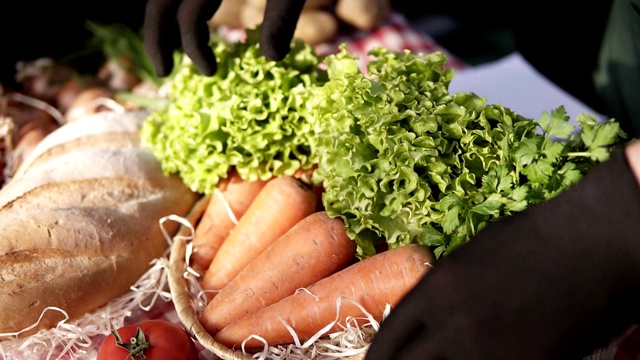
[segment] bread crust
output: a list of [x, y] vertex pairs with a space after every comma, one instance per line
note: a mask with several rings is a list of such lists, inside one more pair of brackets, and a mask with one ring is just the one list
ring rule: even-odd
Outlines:
[[[164, 174], [159, 163], [149, 150], [139, 146], [138, 133], [148, 113], [139, 111], [127, 113], [98, 113], [63, 126], [43, 140], [13, 178], [0, 191], [0, 333], [17, 332], [37, 322], [46, 307], [56, 307], [64, 310], [72, 320], [94, 310], [127, 291], [150, 267], [151, 260], [162, 256], [168, 245], [159, 225], [160, 218], [173, 214], [185, 217], [200, 196], [189, 190], [177, 176]], [[37, 327], [26, 334], [55, 326], [62, 318], [61, 313], [47, 311]], [[177, 231], [177, 224], [168, 221], [164, 226], [170, 235]]]

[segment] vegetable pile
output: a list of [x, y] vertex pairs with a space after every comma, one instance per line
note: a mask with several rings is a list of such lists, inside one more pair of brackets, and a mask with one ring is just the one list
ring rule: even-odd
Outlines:
[[[270, 62], [260, 56], [256, 34], [250, 32], [245, 43], [230, 44], [218, 39], [215, 50], [222, 66], [214, 77], [203, 77], [186, 58], [169, 81], [169, 105], [148, 119], [143, 130], [143, 142], [152, 147], [167, 173], [177, 172], [190, 187], [209, 196], [209, 205], [195, 228], [191, 269], [201, 275], [199, 283], [209, 299], [200, 311], [200, 321], [211, 337], [227, 347], [255, 352], [262, 348], [279, 354], [306, 351], [318, 339], [333, 339], [352, 322], [355, 326], [376, 328], [389, 307], [393, 308], [441, 256], [451, 253], [489, 223], [552, 197], [578, 181], [592, 167], [608, 158], [611, 151], [622, 145], [626, 136], [614, 120], [599, 123], [595, 116], [583, 114], [572, 124], [563, 106], [544, 113], [537, 120], [526, 118], [499, 104], [488, 104], [485, 98], [469, 92], [449, 93], [449, 85], [454, 76], [443, 53], [417, 54], [373, 48], [365, 71], [343, 44], [339, 52], [320, 60], [310, 47], [294, 40], [291, 52], [283, 62]], [[333, 349], [367, 349], [362, 343], [352, 347], [340, 345]]]
[[314, 181], [322, 183], [324, 190], [323, 203], [330, 216], [339, 216], [347, 223], [349, 236], [357, 241], [361, 257], [372, 256], [376, 251], [376, 239], [384, 238], [391, 249], [415, 242], [431, 247], [437, 257], [450, 253], [489, 223], [551, 197], [573, 184], [595, 164], [608, 158], [611, 148], [620, 145], [625, 135], [614, 120], [598, 124], [594, 116], [580, 115], [577, 119], [580, 129], [570, 123], [563, 107], [544, 113], [537, 121], [523, 117], [499, 104], [487, 104], [485, 99], [472, 93], [448, 93], [448, 87], [454, 71], [446, 68], [446, 58], [441, 52], [422, 56], [406, 52], [401, 54], [378, 48], [369, 52], [374, 58], [368, 65], [368, 77], [360, 71], [355, 60], [343, 47], [340, 53], [327, 57], [329, 81], [315, 90], [314, 102], [310, 104], [311, 114], [317, 127], [317, 137], [313, 139], [318, 153], [318, 167], [314, 174]]
[[[209, 206], [195, 226], [189, 274], [200, 274], [199, 284], [210, 299], [199, 315], [199, 320], [214, 339], [230, 348], [257, 351], [264, 345], [288, 358], [294, 353], [331, 351], [350, 355], [365, 350], [370, 337], [348, 334], [353, 327], [375, 331], [385, 315], [430, 270], [435, 259], [453, 252], [489, 223], [550, 198], [569, 187], [625, 141], [626, 136], [614, 120], [599, 123], [593, 115], [579, 115], [574, 126], [562, 107], [543, 113], [539, 119], [529, 119], [473, 93], [450, 93], [448, 87], [454, 76], [443, 53], [417, 54], [374, 48], [365, 72], [343, 45], [338, 53], [322, 58], [301, 41], [293, 40], [290, 54], [281, 62], [267, 61], [258, 48], [258, 29], [247, 31], [247, 41], [233, 44], [214, 36], [212, 45], [219, 63], [216, 76], [202, 76], [186, 56], [176, 54], [176, 68], [168, 79], [156, 79], [136, 34], [119, 27], [108, 28], [93, 24], [91, 28], [109, 60], [101, 70], [99, 78], [84, 84], [69, 76], [69, 85], [60, 87], [74, 92], [56, 101], [56, 106], [72, 108], [82, 90], [90, 90], [91, 107], [80, 107], [83, 113], [101, 111], [99, 104], [117, 94], [123, 111], [146, 99], [145, 106], [157, 109], [145, 122], [141, 135], [142, 144], [151, 147], [166, 173], [177, 173], [192, 190], [205, 194]], [[143, 339], [133, 326], [104, 342], [104, 356], [109, 357], [112, 350], [127, 355], [128, 338]], [[167, 99], [137, 97], [140, 85], [167, 91]], [[343, 329], [357, 344], [334, 343]], [[194, 357], [191, 340], [176, 345], [186, 355]], [[307, 347], [321, 337], [327, 339], [325, 351]], [[153, 331], [144, 328], [150, 347], [154, 347]], [[62, 122], [72, 122], [74, 112], [67, 112]]]
[[486, 99], [473, 93], [450, 93], [448, 87], [455, 73], [446, 66], [447, 56], [439, 52], [428, 54], [399, 53], [381, 48], [371, 49], [366, 73], [361, 70], [357, 59], [342, 46], [339, 53], [320, 59], [309, 46], [294, 40], [291, 53], [281, 62], [269, 61], [260, 56], [256, 32], [249, 32], [246, 42], [233, 44], [216, 39], [215, 51], [221, 64], [215, 77], [203, 77], [188, 60], [181, 63], [170, 82], [170, 104], [148, 120], [143, 131], [143, 142], [152, 147], [167, 173], [177, 172], [193, 190], [208, 194], [233, 170], [246, 180], [267, 180], [273, 176], [290, 175], [301, 169], [314, 168], [313, 182], [324, 190], [322, 204], [330, 216], [343, 218], [350, 238], [357, 242], [359, 258], [371, 257], [380, 248], [394, 248], [413, 243], [429, 246], [438, 258], [456, 249], [489, 223], [551, 197], [570, 186], [623, 142], [626, 136], [613, 119], [599, 124], [594, 115], [582, 114], [577, 117], [578, 126], [571, 124], [563, 106], [544, 113], [537, 120], [526, 118], [499, 104], [487, 104]]

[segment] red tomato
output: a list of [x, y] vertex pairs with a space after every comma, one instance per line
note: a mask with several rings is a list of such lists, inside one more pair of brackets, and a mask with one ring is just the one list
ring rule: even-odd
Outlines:
[[134, 360], [142, 359], [151, 360], [198, 360], [198, 354], [195, 344], [187, 332], [181, 327], [168, 321], [156, 320], [149, 320], [136, 325], [125, 326], [117, 330], [118, 339], [113, 333], [106, 337], [100, 347], [98, 353], [97, 360], [123, 360], [127, 359]]

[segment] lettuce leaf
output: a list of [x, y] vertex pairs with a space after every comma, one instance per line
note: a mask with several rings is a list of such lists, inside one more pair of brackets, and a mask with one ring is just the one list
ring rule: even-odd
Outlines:
[[168, 84], [169, 104], [151, 115], [145, 122], [141, 134], [142, 144], [151, 148], [166, 173], [178, 173], [184, 182], [194, 191], [209, 194], [233, 166], [243, 178], [248, 180], [265, 179], [279, 175], [291, 175], [297, 170], [311, 168], [314, 151], [310, 139], [315, 137], [313, 119], [307, 115], [306, 104], [312, 95], [308, 88], [323, 84], [327, 79], [326, 71], [319, 66], [322, 60], [311, 47], [296, 39], [292, 40], [290, 53], [280, 62], [267, 60], [260, 52], [258, 42], [258, 29], [247, 31], [246, 42], [230, 43], [218, 38], [212, 43], [218, 62], [218, 72], [212, 77], [202, 76], [186, 56], [179, 64]]

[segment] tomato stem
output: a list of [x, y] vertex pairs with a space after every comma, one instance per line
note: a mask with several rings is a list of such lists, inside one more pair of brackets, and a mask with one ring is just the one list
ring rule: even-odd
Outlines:
[[126, 360], [130, 359], [134, 359], [138, 357], [142, 360], [146, 359], [144, 352], [146, 350], [151, 346], [146, 340], [144, 333], [139, 326], [136, 332], [136, 336], [131, 338], [129, 343], [125, 343], [122, 339], [117, 330], [112, 330], [112, 333], [116, 339], [116, 345], [117, 345], [129, 351], [129, 353], [125, 359]]

